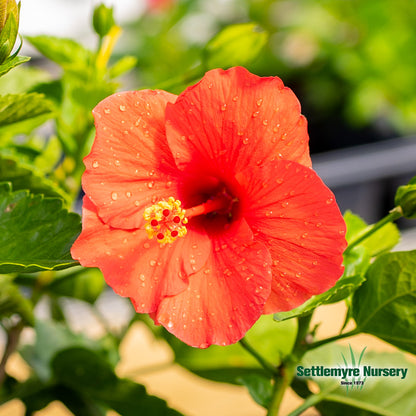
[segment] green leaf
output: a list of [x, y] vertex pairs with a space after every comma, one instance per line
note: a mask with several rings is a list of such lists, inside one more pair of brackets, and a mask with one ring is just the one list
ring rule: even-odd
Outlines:
[[28, 190], [34, 194], [42, 194], [49, 197], [59, 197], [68, 200], [68, 195], [53, 182], [52, 180], [42, 177], [35, 167], [25, 164], [18, 163], [13, 157], [9, 156], [8, 157], [0, 155], [0, 182], [11, 182], [13, 190]]
[[252, 62], [258, 56], [268, 39], [268, 34], [260, 28], [254, 23], [242, 23], [228, 26], [225, 28], [209, 41], [203, 52], [203, 62], [206, 68], [209, 69], [220, 67], [225, 68], [233, 66], [244, 66]]
[[30, 57], [20, 56], [9, 57], [6, 61], [1, 64], [0, 65], [0, 77], [4, 75], [10, 71], [12, 69], [30, 60]]
[[[238, 380], [250, 374], [265, 375], [267, 374], [255, 359], [237, 343], [229, 346], [219, 346], [213, 345], [206, 349], [199, 349], [190, 347], [182, 342], [172, 335], [164, 331], [164, 337], [174, 351], [176, 362], [191, 371], [202, 377], [217, 381], [235, 384], [241, 384]], [[295, 339], [297, 330], [295, 321], [289, 321], [282, 323], [275, 323], [269, 314], [261, 317], [258, 321], [247, 333], [245, 338], [247, 342], [254, 346], [259, 353], [275, 365], [279, 365], [282, 358], [290, 353]]]
[[34, 322], [33, 309], [31, 302], [23, 296], [19, 289], [13, 282], [10, 276], [0, 276], [0, 318], [1, 318], [15, 314], [19, 314], [26, 323], [32, 326]]
[[116, 78], [120, 76], [134, 68], [137, 64], [138, 60], [136, 57], [132, 56], [124, 56], [119, 60], [111, 67], [109, 69], [109, 75], [111, 79]]
[[97, 341], [91, 340], [80, 334], [75, 334], [62, 324], [51, 321], [36, 320], [35, 324], [36, 340], [34, 345], [26, 345], [20, 350], [21, 354], [25, 360], [35, 371], [40, 380], [45, 383], [50, 381], [52, 376], [51, 369], [51, 364], [52, 360], [59, 351], [74, 347], [84, 347], [101, 351], [103, 346]]
[[273, 392], [273, 387], [270, 378], [266, 377], [256, 374], [247, 374], [237, 378], [238, 382], [246, 387], [251, 395], [255, 402], [267, 409], [269, 407]]
[[[348, 390], [340, 384], [341, 378], [321, 377], [312, 377], [313, 381], [319, 386], [320, 392], [316, 399], [321, 400], [320, 404], [315, 406], [323, 411], [323, 415], [344, 415], [349, 416], [374, 414], [388, 416], [413, 416], [416, 412], [416, 402], [413, 397], [416, 390], [416, 365], [406, 360], [404, 354], [398, 353], [386, 353], [367, 350], [361, 359], [360, 368], [360, 375], [357, 379], [364, 380], [362, 366], [370, 366], [374, 368], [407, 368], [408, 370], [405, 378], [397, 377], [367, 377], [362, 388], [358, 386]], [[346, 367], [342, 356], [348, 357], [347, 367], [351, 367], [350, 352], [349, 348], [340, 346], [332, 343], [308, 352], [300, 364], [305, 367], [320, 366], [331, 368]], [[354, 354], [357, 367], [361, 351], [356, 350]]]
[[76, 298], [92, 304], [94, 303], [105, 287], [105, 283], [102, 274], [98, 269], [90, 268], [84, 268], [68, 273], [56, 279], [48, 285], [46, 289], [48, 292], [58, 296], [63, 296]]
[[60, 38], [46, 35], [39, 36], [31, 36], [27, 37], [28, 41], [42, 54], [49, 59], [65, 68], [74, 66], [87, 67], [88, 63], [91, 62], [92, 57], [92, 53], [83, 47], [83, 46], [71, 39]]
[[181, 414], [167, 406], [166, 402], [156, 397], [148, 395], [144, 386], [138, 384], [126, 379], [121, 379], [117, 377], [112, 368], [101, 356], [93, 351], [83, 348], [78, 347], [65, 350], [58, 353], [52, 362], [52, 366], [55, 378], [58, 382], [78, 392], [81, 396], [90, 398], [96, 402], [114, 410], [122, 416], [150, 415], [155, 416], [178, 416]]
[[284, 312], [275, 313], [273, 318], [277, 321], [283, 321], [289, 319], [306, 315], [319, 306], [325, 304], [335, 303], [346, 298], [358, 288], [365, 280], [363, 276], [359, 274], [358, 275], [348, 276], [344, 274], [336, 283], [332, 288], [322, 294], [313, 296], [300, 306], [292, 310]]
[[0, 96], [0, 127], [8, 126], [12, 124], [20, 122], [43, 115], [48, 114], [52, 115], [53, 108], [51, 102], [45, 99], [43, 95], [35, 93], [30, 93], [28, 94], [12, 94]]
[[[400, 234], [396, 225], [392, 223], [388, 223], [358, 245], [366, 248], [370, 257], [374, 257], [378, 255], [391, 250], [400, 240]], [[349, 244], [358, 238], [368, 230], [372, 226], [368, 226], [365, 221], [358, 216], [347, 211], [344, 216], [347, 228], [346, 238]]]
[[32, 272], [44, 270], [54, 270], [67, 268], [79, 264], [70, 256], [70, 248], [81, 230], [80, 218], [77, 214], [69, 213], [62, 208], [62, 200], [53, 198], [45, 198], [41, 195], [32, 195], [25, 191], [11, 192], [11, 185], [2, 183], [0, 187], [0, 273], [25, 272]]
[[412, 353], [416, 353], [416, 315], [415, 311], [416, 297], [416, 250], [407, 252], [400, 252], [388, 253], [381, 256], [369, 267], [367, 274], [367, 282], [353, 295], [353, 315], [359, 330], [376, 336], [396, 346]]

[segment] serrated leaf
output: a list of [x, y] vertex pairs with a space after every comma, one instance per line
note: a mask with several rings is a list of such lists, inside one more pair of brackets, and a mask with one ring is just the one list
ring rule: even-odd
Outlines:
[[[408, 368], [405, 380], [398, 377], [367, 377], [362, 388], [359, 386], [348, 390], [340, 384], [340, 378], [322, 377], [317, 376], [312, 378], [319, 387], [322, 402], [315, 406], [322, 410], [324, 415], [344, 415], [351, 416], [360, 415], [409, 416], [416, 414], [416, 402], [413, 397], [416, 390], [416, 365], [406, 360], [404, 354], [398, 353], [385, 353], [366, 350], [359, 367], [370, 366], [374, 368]], [[305, 367], [320, 366], [331, 368], [345, 367], [342, 356], [349, 357], [350, 353], [349, 349], [332, 343], [332, 344], [317, 348], [307, 353], [302, 360], [301, 365]], [[360, 357], [360, 351], [354, 351], [355, 357]], [[360, 371], [361, 381], [364, 378]]]
[[6, 61], [1, 64], [0, 65], [0, 77], [4, 75], [10, 71], [12, 69], [30, 60], [30, 57], [20, 56], [9, 57]]
[[34, 320], [33, 311], [33, 307], [30, 301], [24, 297], [17, 286], [13, 283], [12, 279], [8, 276], [0, 276], [0, 318], [12, 315], [13, 314], [19, 314], [26, 323], [33, 326]]
[[17, 123], [48, 114], [52, 117], [53, 108], [52, 103], [43, 96], [43, 95], [35, 93], [30, 93], [28, 94], [12, 94], [0, 96], [0, 126], [1, 128]]
[[266, 43], [269, 35], [254, 23], [242, 23], [228, 26], [225, 28], [209, 41], [203, 52], [203, 62], [206, 68], [209, 69], [220, 67], [225, 68], [233, 66], [245, 66], [254, 60], [259, 54]]
[[83, 47], [83, 46], [71, 39], [60, 38], [52, 36], [42, 35], [40, 36], [31, 36], [27, 37], [28, 41], [42, 54], [49, 59], [64, 67], [70, 67], [76, 65], [86, 67], [92, 58], [92, 53]]
[[56, 270], [71, 267], [78, 264], [70, 255], [70, 248], [81, 230], [80, 217], [74, 213], [68, 213], [62, 206], [62, 200], [54, 198], [45, 198], [41, 195], [32, 195], [25, 191], [12, 192], [10, 185], [2, 183], [0, 187], [0, 273], [5, 274], [15, 272], [32, 272], [44, 270]]
[[358, 328], [363, 332], [369, 333], [409, 352], [416, 353], [416, 250], [407, 252], [400, 252], [388, 253], [381, 256], [368, 268], [366, 283], [354, 293], [352, 313]]
[[118, 378], [111, 367], [99, 354], [85, 348], [71, 348], [60, 352], [56, 355], [52, 363], [53, 372], [56, 380], [60, 383], [78, 392], [81, 396], [90, 398], [96, 402], [116, 411], [122, 416], [152, 415], [153, 416], [180, 416], [180, 413], [168, 407], [165, 401], [156, 397], [147, 394], [145, 387], [130, 380]]
[[[199, 349], [190, 347], [164, 331], [164, 336], [174, 352], [176, 362], [189, 370], [202, 377], [217, 381], [235, 384], [240, 384], [238, 379], [247, 375], [252, 374], [265, 376], [267, 374], [253, 357], [238, 344], [226, 346], [217, 346], [213, 345], [206, 349]], [[275, 365], [279, 365], [282, 357], [287, 356], [291, 351], [297, 333], [296, 322], [292, 321], [281, 323], [275, 323], [269, 314], [261, 317], [247, 333], [245, 338], [247, 342], [254, 346], [259, 353]]]
[[[370, 257], [374, 257], [378, 255], [391, 250], [400, 240], [400, 233], [396, 225], [392, 223], [388, 223], [358, 245], [365, 247], [368, 251]], [[368, 230], [372, 225], [368, 226], [366, 222], [358, 216], [347, 211], [344, 216], [347, 228], [346, 238], [349, 244], [358, 238]]]
[[28, 190], [34, 194], [42, 194], [48, 197], [59, 197], [68, 200], [68, 195], [51, 180], [41, 176], [37, 171], [37, 169], [29, 165], [18, 163], [15, 159], [10, 156], [8, 157], [0, 155], [0, 182], [11, 182], [13, 190]]

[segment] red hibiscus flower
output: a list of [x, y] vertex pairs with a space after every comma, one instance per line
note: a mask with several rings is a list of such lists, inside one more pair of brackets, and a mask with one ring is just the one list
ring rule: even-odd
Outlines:
[[84, 199], [82, 232], [72, 248], [72, 254], [82, 265], [101, 269], [108, 284], [120, 295], [131, 298], [137, 312], [150, 313], [154, 320], [189, 345], [203, 348], [213, 344], [225, 345], [238, 341], [262, 314], [289, 310], [333, 286], [342, 273], [342, 254], [345, 247], [345, 225], [333, 195], [311, 168], [308, 146], [307, 124], [295, 95], [276, 77], [261, 78], [238, 66], [228, 70], [212, 70], [198, 83], [177, 96], [161, 91], [148, 90], [119, 93], [109, 97], [95, 107], [96, 137], [91, 152], [85, 159], [86, 170], [83, 176]]

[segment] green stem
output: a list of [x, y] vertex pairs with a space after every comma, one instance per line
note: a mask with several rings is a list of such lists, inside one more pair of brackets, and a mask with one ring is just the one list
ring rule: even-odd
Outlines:
[[365, 233], [361, 235], [350, 243], [345, 251], [346, 254], [353, 248], [361, 243], [385, 225], [391, 222], [395, 221], [403, 216], [403, 212], [400, 206], [398, 206], [391, 210], [388, 215], [387, 215], [379, 221], [370, 227]]
[[318, 347], [325, 344], [339, 340], [345, 338], [353, 336], [361, 332], [358, 328], [355, 328], [355, 329], [348, 332], [331, 337], [318, 341], [311, 343], [307, 345], [307, 350], [310, 350]]
[[248, 343], [246, 339], [245, 340], [244, 338], [239, 341], [240, 345], [256, 359], [261, 365], [264, 369], [274, 377], [277, 375], [277, 370], [275, 366], [267, 361], [264, 357], [263, 357]]
[[295, 371], [295, 367], [294, 363], [283, 363], [278, 369], [279, 373], [274, 379], [274, 387], [271, 402], [268, 409], [267, 416], [277, 416], [284, 396], [286, 390], [290, 385], [294, 376]]
[[274, 387], [270, 405], [268, 411], [267, 416], [277, 416], [286, 390], [291, 384], [295, 374], [296, 365], [307, 350], [307, 346], [305, 339], [309, 331], [309, 327], [312, 316], [312, 312], [311, 314], [298, 318], [298, 330], [292, 353], [291, 355], [284, 360], [278, 369], [278, 374], [274, 376]]

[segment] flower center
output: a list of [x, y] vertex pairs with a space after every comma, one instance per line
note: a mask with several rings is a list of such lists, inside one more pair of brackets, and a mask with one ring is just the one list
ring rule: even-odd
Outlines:
[[173, 197], [169, 197], [168, 200], [162, 200], [144, 210], [143, 216], [146, 222], [145, 228], [150, 240], [155, 236], [160, 244], [168, 244], [173, 242], [179, 237], [184, 237], [187, 233], [186, 225], [189, 219], [195, 217], [207, 214], [213, 215], [220, 214], [230, 214], [233, 204], [238, 200], [230, 197], [225, 191], [201, 204], [185, 210], [181, 206], [181, 201], [177, 200]]
[[181, 202], [170, 196], [167, 201], [163, 200], [145, 209], [143, 215], [146, 222], [145, 229], [150, 239], [156, 236], [158, 242], [162, 244], [172, 243], [179, 237], [183, 237], [187, 232], [185, 224], [189, 221], [185, 216], [185, 210], [181, 208]]

